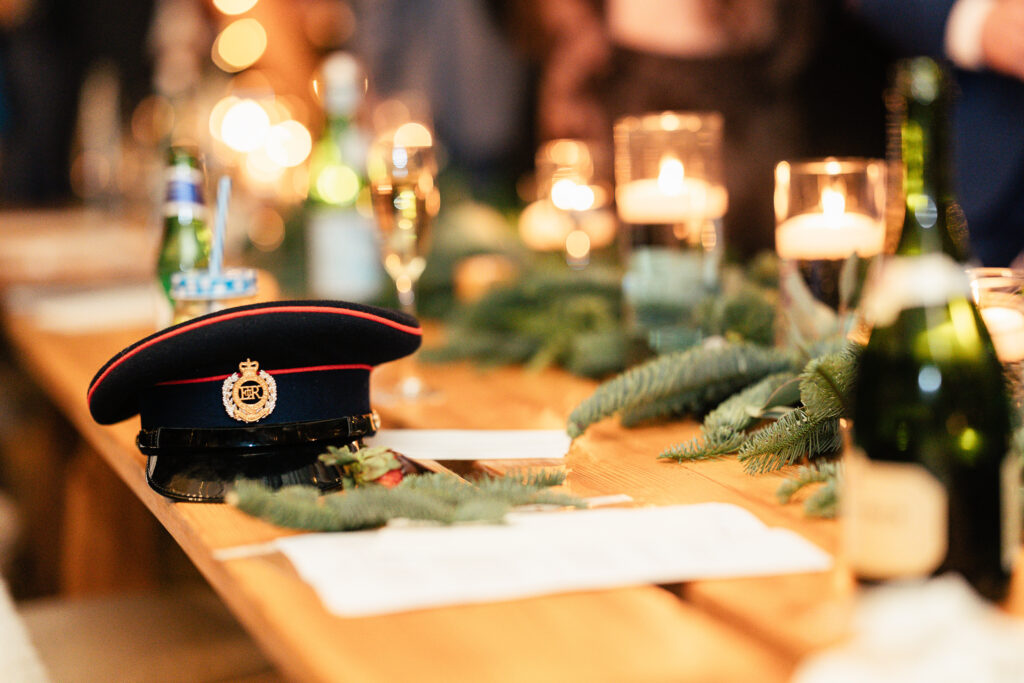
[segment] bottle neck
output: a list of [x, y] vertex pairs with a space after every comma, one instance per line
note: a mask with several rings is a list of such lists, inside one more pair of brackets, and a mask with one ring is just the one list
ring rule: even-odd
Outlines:
[[943, 252], [959, 262], [967, 261], [966, 232], [961, 213], [955, 201], [951, 176], [949, 124], [950, 94], [948, 81], [936, 63], [918, 59], [903, 67], [908, 73], [901, 74], [900, 123], [899, 129], [905, 203], [903, 226], [895, 253], [908, 256]]

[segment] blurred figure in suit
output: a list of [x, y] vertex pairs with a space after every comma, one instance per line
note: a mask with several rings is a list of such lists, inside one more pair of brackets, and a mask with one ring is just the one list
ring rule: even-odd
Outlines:
[[954, 155], [958, 197], [966, 215], [973, 258], [988, 266], [1007, 266], [1024, 251], [1024, 0], [855, 0], [854, 8], [885, 38], [908, 55], [926, 55], [948, 59], [954, 65], [953, 74], [959, 90], [953, 114]]

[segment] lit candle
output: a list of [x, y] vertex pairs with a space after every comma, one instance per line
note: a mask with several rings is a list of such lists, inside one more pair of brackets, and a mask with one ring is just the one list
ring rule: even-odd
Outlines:
[[703, 179], [685, 176], [682, 162], [670, 156], [661, 159], [658, 178], [646, 178], [628, 182], [617, 188], [616, 197], [619, 215], [625, 222], [637, 224], [672, 224], [724, 214], [724, 190], [713, 187]]
[[992, 338], [999, 360], [1005, 363], [1011, 363], [1024, 360], [1024, 313], [1016, 309], [1000, 306], [989, 306], [981, 309], [981, 315]]
[[776, 229], [776, 249], [780, 258], [802, 260], [842, 260], [855, 252], [862, 257], [870, 257], [881, 252], [884, 242], [884, 225], [865, 214], [845, 212], [845, 197], [839, 192], [827, 188], [822, 192], [821, 203], [822, 211], [796, 215], [781, 223]]

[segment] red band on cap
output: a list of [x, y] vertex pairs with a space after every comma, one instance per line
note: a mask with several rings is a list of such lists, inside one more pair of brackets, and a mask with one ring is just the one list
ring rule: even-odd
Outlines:
[[[367, 364], [341, 364], [337, 365], [326, 365], [297, 368], [291, 368], [275, 370], [267, 370], [268, 374], [275, 376], [298, 373], [341, 370], [360, 370], [371, 371], [373, 367]], [[155, 386], [181, 385], [208, 382], [222, 382], [230, 376], [228, 373], [223, 375], [158, 382]]]
[[422, 336], [422, 328], [406, 325], [368, 312], [311, 305], [288, 305], [232, 312], [214, 318], [197, 321], [168, 331], [130, 350], [110, 365], [90, 387], [87, 396], [89, 403], [96, 389], [109, 374], [122, 363], [146, 348], [186, 332], [231, 319], [274, 313], [326, 313], [361, 318], [382, 324], [411, 335]]

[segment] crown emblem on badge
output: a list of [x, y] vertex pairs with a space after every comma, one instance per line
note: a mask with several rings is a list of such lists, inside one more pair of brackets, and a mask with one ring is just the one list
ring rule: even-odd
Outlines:
[[265, 371], [260, 370], [258, 362], [247, 359], [239, 364], [239, 371], [226, 378], [222, 385], [222, 402], [229, 417], [241, 422], [255, 422], [271, 414], [276, 405], [277, 393], [276, 380]]

